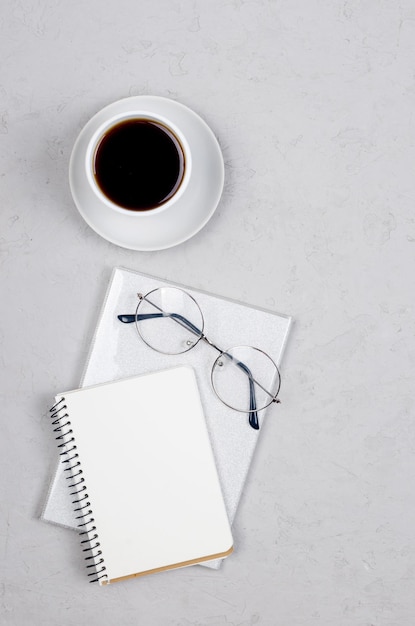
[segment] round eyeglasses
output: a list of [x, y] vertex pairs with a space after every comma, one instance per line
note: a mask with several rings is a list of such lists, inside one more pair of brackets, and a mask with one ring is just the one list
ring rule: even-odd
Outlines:
[[204, 333], [204, 320], [202, 312], [195, 298], [182, 289], [173, 287], [163, 287], [152, 290], [145, 295], [139, 293], [137, 306], [135, 314], [126, 314], [118, 315], [118, 319], [124, 323], [135, 323], [138, 335], [146, 345], [160, 353], [168, 355], [175, 355], [187, 352], [195, 347], [200, 342], [204, 342], [219, 353], [213, 364], [211, 371], [211, 383], [216, 396], [228, 407], [236, 411], [249, 414], [249, 423], [253, 429], [259, 429], [258, 412], [264, 409], [274, 402], [279, 403], [278, 395], [281, 383], [281, 377], [278, 367], [271, 357], [261, 349], [250, 346], [238, 346], [223, 350], [213, 343]]

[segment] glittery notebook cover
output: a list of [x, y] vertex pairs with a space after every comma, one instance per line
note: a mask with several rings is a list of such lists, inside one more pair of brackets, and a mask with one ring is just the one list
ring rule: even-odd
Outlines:
[[[134, 313], [137, 305], [137, 292], [146, 293], [155, 288], [165, 286], [177, 286], [185, 288], [198, 302], [205, 318], [205, 333], [223, 348], [240, 345], [251, 345], [264, 349], [279, 365], [287, 340], [291, 323], [291, 317], [277, 314], [122, 268], [115, 268], [113, 272], [94, 336], [81, 383], [82, 387], [93, 385], [180, 365], [191, 365], [195, 370], [210, 437], [229, 518], [233, 522], [252, 458], [261, 430], [257, 431], [249, 426], [247, 416], [230, 409], [218, 400], [211, 387], [210, 371], [217, 354], [204, 344], [181, 355], [164, 355], [153, 350], [140, 341], [134, 324], [126, 326], [117, 319], [117, 314]], [[57, 466], [42, 515], [43, 520], [71, 528], [76, 528], [75, 518], [61, 464]], [[259, 414], [261, 425], [266, 416], [275, 410], [271, 408]], [[221, 561], [215, 561], [205, 565], [218, 569]]]

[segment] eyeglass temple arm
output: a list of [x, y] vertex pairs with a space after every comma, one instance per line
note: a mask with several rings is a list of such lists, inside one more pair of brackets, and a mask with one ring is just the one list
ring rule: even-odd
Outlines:
[[[137, 314], [126, 314], [117, 316], [122, 323], [130, 323], [164, 317], [171, 317], [181, 325], [186, 327], [196, 335], [200, 336], [202, 333], [199, 329], [183, 316], [175, 313], [167, 313], [161, 312], [159, 313]], [[259, 426], [255, 390], [255, 386], [251, 371], [246, 365], [239, 361], [236, 361], [236, 365], [246, 373], [249, 381], [250, 403], [249, 422], [252, 428], [258, 430]], [[236, 360], [232, 356], [225, 352], [223, 354], [232, 360]]]
[[198, 336], [202, 335], [201, 329], [199, 329], [188, 320], [184, 317], [178, 314], [174, 313], [166, 313], [162, 312], [164, 313], [135, 314], [119, 315], [117, 316], [120, 321], [124, 323], [132, 323], [136, 321], [141, 321], [158, 318], [165, 317], [171, 317], [181, 325], [185, 327], [196, 335]]
[[[239, 361], [236, 361], [235, 364], [247, 374], [249, 382], [250, 400], [250, 405], [249, 420], [250, 426], [254, 429], [259, 430], [259, 425], [257, 409], [255, 390], [255, 385], [252, 374], [249, 368], [243, 363]], [[223, 354], [227, 356], [234, 360], [235, 360], [232, 356], [227, 353]]]

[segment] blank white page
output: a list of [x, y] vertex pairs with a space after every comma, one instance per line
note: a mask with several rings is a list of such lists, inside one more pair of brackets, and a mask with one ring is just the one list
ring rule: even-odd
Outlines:
[[206, 559], [227, 556], [232, 550], [232, 537], [203, 413], [195, 376], [192, 368], [184, 366], [61, 394], [57, 398], [64, 396], [84, 478], [96, 529], [106, 569], [107, 581], [195, 563]]

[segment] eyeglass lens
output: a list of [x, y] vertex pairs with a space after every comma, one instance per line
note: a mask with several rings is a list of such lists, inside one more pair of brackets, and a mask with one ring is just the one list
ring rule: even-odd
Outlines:
[[179, 354], [190, 350], [200, 339], [203, 333], [204, 322], [202, 313], [196, 301], [187, 293], [177, 288], [166, 287], [153, 290], [141, 299], [137, 307], [136, 316], [136, 326], [139, 334], [146, 344], [159, 352], [167, 354]]
[[212, 384], [219, 398], [227, 405], [241, 412], [250, 412], [263, 409], [271, 403], [279, 391], [280, 379], [278, 370], [270, 357], [262, 351], [250, 346], [238, 346], [228, 350], [216, 359], [212, 369]]

